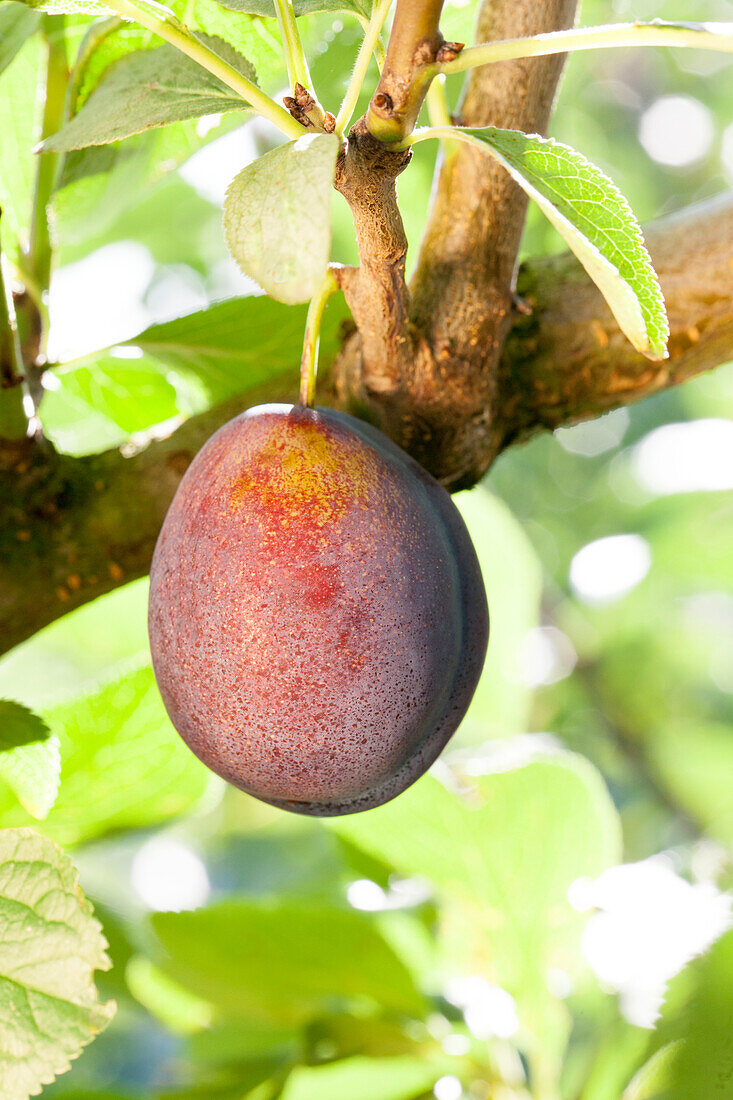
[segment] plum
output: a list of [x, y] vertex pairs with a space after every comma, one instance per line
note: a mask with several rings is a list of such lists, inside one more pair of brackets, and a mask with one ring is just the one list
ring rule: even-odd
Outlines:
[[478, 561], [464, 522], [447, 492], [426, 471], [378, 430], [344, 413], [323, 408], [265, 405], [247, 410], [221, 428], [200, 451], [183, 478], [160, 533], [151, 570], [149, 629], [155, 675], [169, 716], [185, 742], [206, 765], [235, 786], [272, 805], [303, 814], [330, 816], [370, 809], [398, 795], [430, 767], [456, 729], [470, 702], [484, 661], [488, 637], [488, 609]]

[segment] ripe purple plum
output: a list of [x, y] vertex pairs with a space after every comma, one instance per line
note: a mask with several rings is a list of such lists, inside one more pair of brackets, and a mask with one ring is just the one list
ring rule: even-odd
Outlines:
[[329, 816], [370, 809], [398, 795], [430, 767], [458, 726], [475, 691], [488, 643], [488, 609], [478, 561], [465, 525], [449, 494], [419, 465], [378, 430], [346, 414], [328, 409], [265, 404], [248, 410], [222, 427], [206, 444], [187, 470], [161, 529], [151, 569], [149, 631], [156, 678], [170, 718], [187, 745], [212, 770], [237, 787], [274, 806], [303, 814]]

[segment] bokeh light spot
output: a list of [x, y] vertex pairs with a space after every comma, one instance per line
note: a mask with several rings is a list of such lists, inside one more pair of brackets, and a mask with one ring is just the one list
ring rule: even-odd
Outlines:
[[638, 134], [640, 142], [649, 156], [658, 163], [672, 167], [685, 167], [701, 160], [709, 154], [714, 136], [714, 127], [711, 112], [704, 104], [690, 96], [680, 95], [664, 95], [655, 100], [641, 116]]

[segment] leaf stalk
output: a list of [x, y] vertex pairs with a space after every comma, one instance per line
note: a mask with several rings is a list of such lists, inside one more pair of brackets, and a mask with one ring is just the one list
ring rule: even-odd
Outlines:
[[220, 80], [252, 107], [254, 111], [271, 122], [291, 139], [303, 136], [304, 128], [289, 113], [231, 65], [220, 57], [188, 30], [168, 8], [151, 0], [141, 3], [136, 0], [105, 0], [107, 6], [123, 17], [137, 22], [172, 45]]
[[692, 47], [733, 53], [733, 23], [678, 24], [654, 21], [647, 23], [614, 24], [588, 28], [577, 28], [521, 38], [509, 39], [481, 44], [464, 49], [454, 60], [433, 64], [425, 74], [428, 80], [440, 73], [447, 75], [464, 72], [488, 64], [521, 58], [559, 54], [579, 50], [639, 46], [663, 46]]

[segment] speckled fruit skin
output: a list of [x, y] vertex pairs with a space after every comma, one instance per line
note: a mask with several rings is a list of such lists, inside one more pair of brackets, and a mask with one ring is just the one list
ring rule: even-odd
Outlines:
[[169, 716], [185, 742], [207, 766], [234, 785], [272, 805], [303, 814], [330, 816], [370, 809], [400, 794], [433, 763], [462, 719], [477, 684], [488, 642], [488, 608], [477, 558], [461, 516], [444, 488], [377, 429], [338, 411], [266, 404], [249, 410], [222, 427], [201, 450], [184, 476], [160, 533], [151, 570], [149, 625], [154, 670]]

